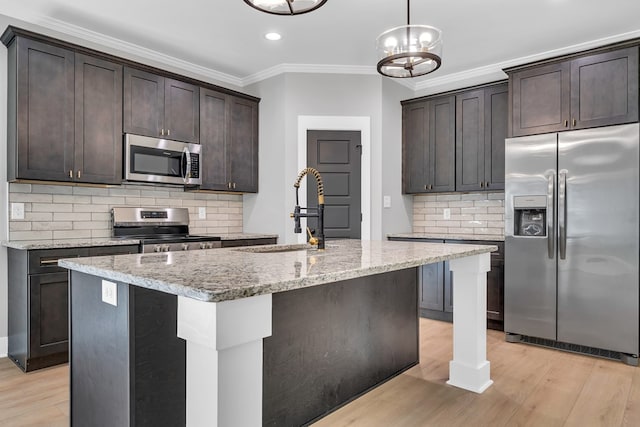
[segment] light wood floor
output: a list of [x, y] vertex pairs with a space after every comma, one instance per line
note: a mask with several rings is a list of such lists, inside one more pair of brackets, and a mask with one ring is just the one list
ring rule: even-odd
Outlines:
[[[629, 367], [620, 363], [521, 344], [506, 343], [502, 332], [488, 331], [488, 358], [491, 363], [491, 374], [494, 384], [481, 395], [461, 390], [444, 384], [448, 377], [448, 363], [452, 356], [451, 324], [421, 319], [421, 363], [316, 423], [314, 427], [364, 426], [368, 427], [465, 426], [640, 426], [640, 368]], [[68, 426], [68, 365], [24, 374], [6, 358], [0, 360], [0, 426]]]

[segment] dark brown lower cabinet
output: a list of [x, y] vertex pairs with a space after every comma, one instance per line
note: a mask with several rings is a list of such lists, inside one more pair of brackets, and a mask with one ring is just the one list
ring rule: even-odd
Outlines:
[[[455, 289], [453, 275], [449, 268], [449, 261], [421, 266], [418, 270], [419, 302], [420, 317], [453, 322], [453, 293]], [[504, 301], [504, 243], [500, 241], [445, 240], [437, 239], [406, 239], [391, 238], [388, 240], [420, 241], [430, 243], [484, 244], [498, 246], [498, 251], [491, 253], [491, 269], [487, 274], [487, 327], [491, 329], [503, 330], [504, 315], [503, 311]]]
[[58, 259], [86, 256], [112, 255], [138, 252], [138, 245], [124, 245], [122, 246], [92, 247], [36, 250], [20, 250], [8, 247], [8, 295], [9, 299], [8, 310], [8, 355], [23, 371], [27, 372], [67, 362], [68, 358], [68, 270], [57, 266]]

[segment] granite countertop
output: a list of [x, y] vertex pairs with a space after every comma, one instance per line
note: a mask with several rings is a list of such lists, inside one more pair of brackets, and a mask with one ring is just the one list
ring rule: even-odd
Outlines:
[[504, 235], [475, 234], [448, 234], [426, 233], [396, 233], [394, 234], [388, 234], [387, 237], [390, 238], [415, 239], [432, 239], [455, 240], [467, 240], [490, 241], [505, 241]]
[[[53, 249], [81, 247], [104, 246], [131, 245], [138, 245], [141, 241], [137, 239], [93, 238], [85, 239], [54, 239], [26, 241], [1, 241], [2, 246], [23, 250]], [[223, 240], [261, 239], [262, 238], [278, 238], [278, 234], [241, 233], [234, 233], [236, 234], [216, 235], [211, 236], [218, 236]]]
[[[414, 267], [435, 262], [485, 253], [497, 250], [497, 246], [381, 241], [334, 240], [327, 243], [326, 250], [309, 249], [307, 245], [270, 245], [255, 247], [220, 249], [152, 254], [142, 254], [64, 259], [59, 261], [59, 266], [116, 281], [204, 301], [217, 302], [301, 288]], [[286, 249], [298, 249], [287, 253]]]
[[84, 239], [66, 239], [30, 241], [2, 241], [2, 245], [11, 248], [22, 250], [53, 249], [82, 247], [103, 246], [134, 245], [138, 245], [140, 241], [137, 239], [125, 239], [103, 238], [88, 238]]

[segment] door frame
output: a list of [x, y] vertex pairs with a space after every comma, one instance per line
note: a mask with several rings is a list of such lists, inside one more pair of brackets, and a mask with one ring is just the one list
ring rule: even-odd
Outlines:
[[[361, 233], [361, 240], [371, 240], [371, 142], [370, 117], [366, 116], [298, 116], [298, 171], [307, 167], [307, 130], [333, 130], [360, 131], [362, 148], [361, 167], [361, 208], [362, 212]], [[300, 190], [299, 195], [301, 206], [307, 206], [306, 190]], [[306, 243], [306, 234], [298, 234], [298, 243]]]

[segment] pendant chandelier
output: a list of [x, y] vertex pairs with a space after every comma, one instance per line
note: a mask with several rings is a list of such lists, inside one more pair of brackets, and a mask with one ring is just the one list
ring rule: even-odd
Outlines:
[[442, 58], [442, 32], [437, 28], [425, 25], [410, 25], [410, 0], [407, 0], [407, 25], [390, 29], [382, 33], [376, 40], [376, 50], [380, 59], [377, 65], [378, 72], [385, 76], [399, 78], [408, 78], [420, 76], [433, 72], [441, 66]]
[[306, 13], [314, 10], [325, 4], [327, 0], [244, 0], [248, 5], [263, 12], [280, 15], [296, 15]]

